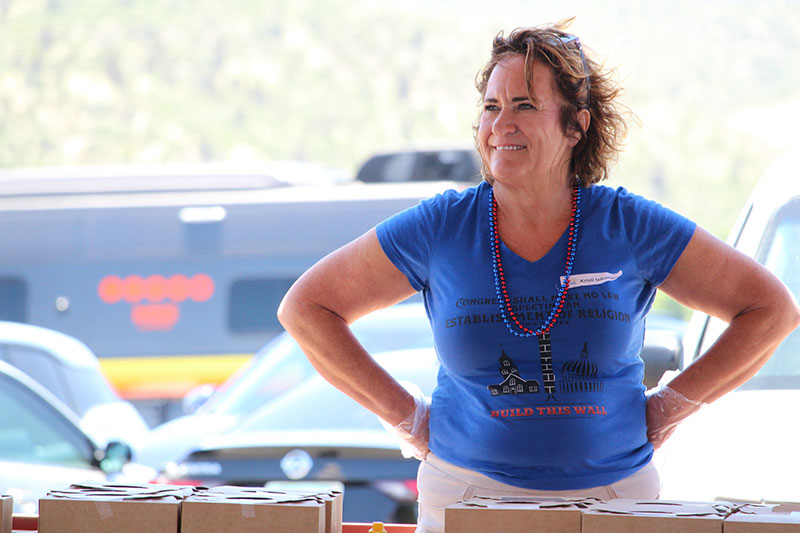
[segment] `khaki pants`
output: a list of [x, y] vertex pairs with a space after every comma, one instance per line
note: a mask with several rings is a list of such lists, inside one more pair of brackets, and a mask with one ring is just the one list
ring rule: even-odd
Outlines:
[[623, 498], [654, 500], [658, 498], [660, 491], [660, 481], [658, 473], [652, 461], [632, 475], [610, 485], [578, 490], [547, 491], [519, 488], [496, 481], [479, 473], [451, 464], [429, 453], [426, 459], [421, 462], [418, 472], [419, 514], [417, 533], [444, 533], [444, 508], [460, 500], [478, 496], [495, 496], [562, 497], [567, 498], [592, 497], [604, 500]]

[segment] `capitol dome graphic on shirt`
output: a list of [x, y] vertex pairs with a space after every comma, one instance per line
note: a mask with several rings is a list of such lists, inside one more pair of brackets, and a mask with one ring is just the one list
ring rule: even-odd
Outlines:
[[559, 383], [559, 387], [562, 392], [602, 392], [603, 386], [602, 381], [598, 379], [598, 369], [597, 364], [589, 360], [588, 353], [588, 343], [585, 342], [579, 359], [571, 360], [564, 363], [561, 368], [562, 379]]

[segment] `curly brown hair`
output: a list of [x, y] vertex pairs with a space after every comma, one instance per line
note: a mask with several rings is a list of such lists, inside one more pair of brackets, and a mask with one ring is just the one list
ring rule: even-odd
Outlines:
[[[591, 117], [589, 127], [573, 150], [570, 169], [587, 187], [607, 178], [612, 164], [617, 160], [628, 127], [623, 116], [629, 111], [615, 99], [622, 92], [611, 72], [587, 56], [578, 38], [564, 31], [574, 19], [567, 19], [552, 25], [513, 29], [507, 37], [501, 32], [494, 36], [490, 59], [476, 77], [476, 87], [483, 99], [490, 75], [501, 60], [513, 54], [525, 56], [525, 76], [528, 81], [529, 95], [535, 102], [531, 77], [533, 61], [539, 60], [549, 64], [552, 70], [556, 86], [566, 102], [561, 111], [561, 125], [564, 132], [582, 130], [576, 118], [579, 109], [587, 109]], [[494, 181], [484, 163], [482, 170], [484, 179], [490, 183]], [[477, 140], [477, 123], [474, 128], [476, 146], [480, 149]]]

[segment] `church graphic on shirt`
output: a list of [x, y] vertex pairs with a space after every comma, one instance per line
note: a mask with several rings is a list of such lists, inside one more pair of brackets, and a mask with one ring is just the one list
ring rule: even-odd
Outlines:
[[539, 383], [535, 380], [526, 380], [521, 377], [518, 369], [511, 358], [505, 352], [501, 346], [501, 355], [499, 359], [499, 369], [501, 376], [505, 379], [499, 384], [493, 385], [489, 385], [488, 388], [493, 396], [499, 395], [535, 393], [539, 392]]

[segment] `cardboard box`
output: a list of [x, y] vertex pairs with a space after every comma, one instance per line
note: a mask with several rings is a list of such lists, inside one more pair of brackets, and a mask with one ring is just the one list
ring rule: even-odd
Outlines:
[[314, 481], [270, 481], [262, 488], [250, 490], [285, 492], [293, 494], [312, 495], [321, 499], [326, 502], [326, 533], [342, 533], [343, 497], [344, 484], [338, 481], [326, 480], [316, 480]]
[[164, 485], [136, 485], [113, 483], [86, 483], [72, 485], [68, 489], [48, 492], [48, 496], [39, 500], [39, 533], [82, 533], [91, 532], [106, 533], [178, 533], [181, 500], [193, 492], [193, 488]]
[[800, 532], [800, 503], [793, 504], [769, 504], [765, 505], [747, 504], [739, 506], [735, 513], [726, 518], [723, 524], [723, 533], [773, 533]]
[[669, 501], [650, 501], [619, 499], [599, 503], [584, 511], [583, 518], [582, 533], [722, 533], [723, 520], [735, 510], [731, 504], [717, 503], [700, 503]]
[[[232, 487], [238, 491], [243, 491], [244, 493], [269, 494], [274, 493], [300, 495], [306, 497], [312, 497], [325, 503], [325, 533], [342, 533], [343, 513], [343, 493], [337, 490], [323, 491], [325, 492], [302, 489], [295, 489], [291, 488], [279, 490], [272, 489], [268, 487], [264, 489], [258, 488]], [[231, 487], [219, 487], [208, 490], [212, 493], [224, 491]]]
[[0, 533], [12, 533], [13, 509], [13, 500], [11, 496], [5, 495], [0, 495]]
[[499, 498], [475, 497], [447, 507], [445, 511], [445, 533], [581, 533], [582, 510], [599, 501], [594, 499], [518, 498], [505, 497]]
[[325, 505], [325, 533], [342, 533], [343, 523], [343, 493], [337, 491], [333, 491], [328, 493], [321, 493], [317, 496], [322, 499]]
[[[180, 533], [217, 533], [221, 531], [234, 531], [241, 533], [326, 533], [326, 501], [330, 502], [328, 507], [332, 514], [337, 507], [337, 498], [329, 495], [327, 500], [315, 494], [293, 493], [255, 488], [233, 487], [218, 487], [198, 492], [182, 501]], [[336, 518], [330, 514], [331, 528], [335, 527]]]

